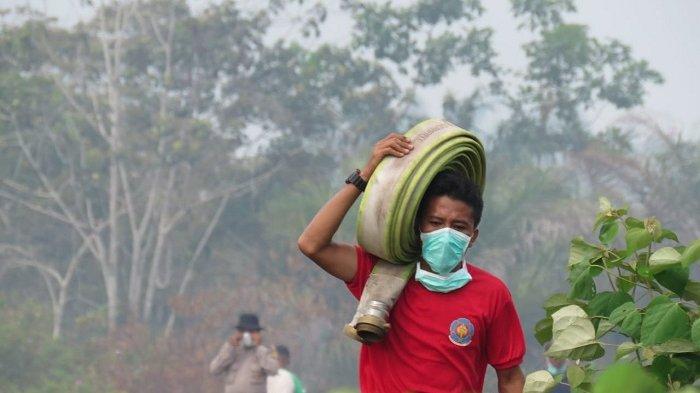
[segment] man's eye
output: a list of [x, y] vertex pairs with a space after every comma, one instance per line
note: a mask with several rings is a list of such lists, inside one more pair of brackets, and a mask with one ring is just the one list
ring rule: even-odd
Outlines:
[[437, 221], [431, 221], [429, 222], [431, 225], [435, 225], [436, 226], [441, 224], [441, 222]]

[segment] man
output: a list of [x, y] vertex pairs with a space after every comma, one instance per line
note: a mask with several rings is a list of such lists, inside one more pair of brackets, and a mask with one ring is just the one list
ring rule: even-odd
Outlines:
[[217, 375], [226, 372], [225, 385], [225, 393], [266, 393], [266, 377], [275, 374], [279, 366], [273, 351], [262, 345], [262, 328], [259, 323], [258, 316], [254, 314], [243, 313], [239, 317], [239, 321], [235, 327], [236, 331], [222, 346], [218, 354], [210, 364], [210, 374]]
[[[483, 204], [478, 187], [456, 172], [443, 172], [434, 179], [423, 197], [416, 221], [422, 244], [422, 256], [417, 263], [415, 276], [407, 284], [392, 310], [389, 320], [391, 328], [383, 341], [369, 345], [363, 344], [360, 355], [360, 387], [362, 392], [481, 392], [487, 363], [496, 368], [499, 393], [522, 392], [525, 378], [519, 366], [526, 350], [523, 335], [514, 305], [507, 287], [493, 275], [464, 261], [466, 250], [477, 240]], [[362, 191], [362, 185], [357, 185], [356, 178], [349, 178], [346, 185], [322, 207], [299, 238], [299, 249], [328, 273], [344, 281], [354, 296], [359, 298], [377, 258], [357, 246], [334, 242], [333, 237], [344, 217]], [[377, 143], [368, 162], [359, 175], [365, 183], [369, 180], [380, 161], [386, 156], [402, 157], [410, 153], [413, 147], [410, 140], [399, 134], [391, 134]]]
[[289, 349], [283, 345], [278, 345], [275, 347], [279, 364], [279, 369], [276, 375], [267, 377], [267, 393], [305, 393], [306, 391], [303, 386], [300, 379], [293, 373], [287, 369], [290, 362], [290, 356]]

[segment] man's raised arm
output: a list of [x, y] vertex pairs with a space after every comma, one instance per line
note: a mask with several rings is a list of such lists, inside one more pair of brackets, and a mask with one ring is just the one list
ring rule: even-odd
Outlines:
[[[333, 242], [333, 237], [345, 216], [361, 192], [357, 187], [351, 184], [347, 184], [339, 191], [320, 209], [301, 235], [298, 241], [299, 249], [319, 266], [332, 275], [344, 281], [350, 281], [354, 278], [357, 268], [357, 259], [354, 246], [347, 244]], [[409, 140], [401, 134], [392, 133], [375, 144], [371, 157], [360, 175], [367, 182], [377, 166], [386, 155], [401, 157], [409, 153], [413, 147]]]

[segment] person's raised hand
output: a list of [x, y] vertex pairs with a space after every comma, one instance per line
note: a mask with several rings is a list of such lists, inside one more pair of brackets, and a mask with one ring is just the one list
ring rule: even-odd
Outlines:
[[383, 158], [387, 156], [402, 157], [410, 153], [413, 148], [411, 141], [403, 135], [398, 133], [392, 133], [379, 141], [375, 144], [370, 158], [361, 173], [361, 177], [367, 181], [368, 181], [372, 174]]
[[238, 331], [230, 336], [229, 336], [228, 340], [229, 344], [235, 347], [238, 347], [241, 341], [242, 337], [242, 333], [239, 331]]

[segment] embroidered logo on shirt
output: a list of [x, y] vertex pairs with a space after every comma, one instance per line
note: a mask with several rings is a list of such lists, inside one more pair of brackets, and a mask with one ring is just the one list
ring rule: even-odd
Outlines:
[[470, 320], [464, 317], [453, 320], [450, 326], [450, 331], [449, 338], [452, 343], [459, 346], [466, 346], [470, 344], [474, 333], [474, 327]]

